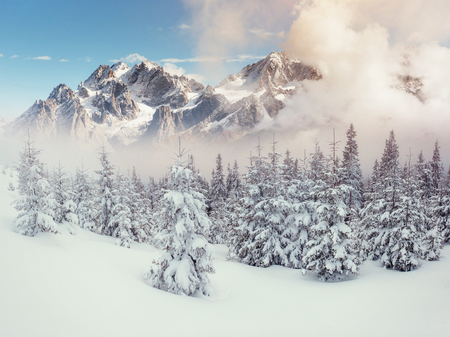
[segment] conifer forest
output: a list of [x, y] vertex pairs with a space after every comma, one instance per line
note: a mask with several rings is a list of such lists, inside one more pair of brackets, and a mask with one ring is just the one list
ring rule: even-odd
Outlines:
[[135, 242], [153, 245], [165, 252], [150, 265], [143, 278], [150, 286], [176, 294], [191, 295], [198, 291], [207, 296], [212, 292], [208, 275], [215, 272], [210, 245], [223, 244], [228, 248], [228, 259], [252, 266], [263, 268], [275, 265], [296, 269], [302, 274], [311, 273], [324, 281], [337, 281], [355, 277], [365, 260], [379, 261], [381, 267], [406, 273], [420, 267], [422, 261], [439, 260], [442, 247], [450, 238], [450, 174], [445, 175], [437, 140], [430, 161], [421, 154], [408, 156], [401, 160], [394, 132], [388, 133], [383, 152], [373, 165], [373, 171], [368, 179], [364, 179], [360, 166], [357, 133], [352, 123], [347, 132], [347, 140], [341, 144], [343, 151], [338, 151], [336, 139], [331, 140], [325, 152], [316, 142], [314, 152], [303, 158], [293, 158], [289, 150], [280, 153], [274, 136], [268, 150], [256, 143], [248, 163], [224, 163], [220, 153], [216, 155], [216, 164], [211, 175], [197, 169], [194, 156], [180, 145], [174, 162], [164, 177], [156, 181], [151, 177], [144, 180], [134, 168], [125, 174], [115, 169], [119, 163], [112, 163], [104, 147], [99, 154], [101, 169], [90, 173], [82, 164], [74, 174], [65, 171], [63, 165], [50, 170], [39, 159], [40, 153], [31, 140], [26, 141], [17, 164], [17, 186], [10, 184], [8, 189], [16, 190], [14, 230], [23, 235], [34, 236], [40, 232], [58, 233], [62, 223], [69, 227], [71, 234], [84, 230], [115, 238], [118, 245], [129, 249]]

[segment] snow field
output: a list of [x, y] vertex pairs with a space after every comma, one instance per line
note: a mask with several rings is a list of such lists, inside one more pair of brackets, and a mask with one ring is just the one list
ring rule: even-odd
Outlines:
[[10, 204], [16, 195], [6, 189], [11, 179], [8, 168], [6, 176], [0, 173], [0, 323], [0, 336], [250, 336], [444, 336], [450, 329], [450, 246], [445, 246], [441, 260], [436, 262], [423, 262], [418, 270], [405, 273], [380, 268], [380, 263], [367, 261], [361, 267], [360, 275], [344, 282], [320, 282], [313, 274], [301, 275], [301, 271], [277, 266], [262, 269], [226, 260], [227, 248], [223, 245], [213, 245], [215, 274], [209, 276], [215, 292], [210, 298], [199, 295], [192, 297], [174, 295], [154, 288], [145, 283], [143, 276], [149, 269], [153, 259], [157, 260], [163, 252], [150, 245], [135, 243], [128, 249], [115, 245], [115, 238], [98, 235], [78, 228], [77, 235], [70, 235], [67, 228], [61, 228], [62, 235], [40, 233], [35, 237], [24, 237], [10, 230], [16, 212]]

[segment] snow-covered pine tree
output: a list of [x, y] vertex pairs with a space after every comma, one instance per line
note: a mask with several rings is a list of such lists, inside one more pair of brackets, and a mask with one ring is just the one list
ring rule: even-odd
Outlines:
[[431, 166], [430, 162], [426, 162], [422, 152], [422, 150], [418, 156], [418, 159], [414, 167], [414, 173], [416, 177], [418, 183], [418, 187], [420, 191], [420, 195], [421, 199], [430, 199], [433, 193], [432, 183]]
[[228, 198], [233, 199], [233, 198], [238, 199], [240, 199], [243, 195], [243, 187], [241, 179], [239, 172], [239, 169], [237, 161], [235, 161], [232, 170], [229, 164], [228, 167], [228, 173], [226, 181], [226, 186]]
[[77, 169], [75, 179], [74, 185], [75, 193], [74, 201], [77, 206], [76, 210], [76, 214], [78, 218], [80, 227], [86, 229], [91, 230], [95, 230], [96, 226], [96, 221], [98, 217], [98, 213], [97, 206], [95, 202], [95, 186], [92, 180], [87, 173], [82, 164], [81, 169]]
[[435, 148], [433, 154], [432, 160], [430, 163], [431, 177], [431, 181], [432, 195], [438, 195], [439, 193], [439, 184], [444, 175], [443, 168], [441, 163], [440, 154], [439, 148], [440, 148], [438, 141], [436, 141], [435, 144]]
[[78, 223], [78, 217], [76, 214], [76, 204], [73, 200], [72, 195], [71, 183], [66, 173], [59, 163], [59, 166], [53, 170], [50, 176], [51, 193], [52, 197], [55, 201], [53, 208], [55, 222], [59, 224], [67, 224], [69, 227], [70, 234], [75, 234]]
[[297, 173], [297, 178], [292, 180], [287, 186], [285, 194], [285, 198], [291, 205], [291, 209], [290, 213], [286, 219], [285, 224], [286, 228], [282, 236], [289, 240], [285, 252], [289, 257], [290, 267], [297, 269], [303, 269], [303, 258], [305, 254], [305, 244], [309, 241], [308, 237], [309, 227], [313, 224], [316, 217], [315, 208], [315, 203], [311, 199], [311, 191], [314, 186], [314, 182], [308, 176], [306, 164], [306, 155], [302, 161], [302, 169]]
[[384, 215], [387, 219], [387, 235], [385, 242], [384, 252], [381, 258], [382, 265], [388, 268], [401, 271], [410, 271], [418, 267], [422, 252], [421, 247], [421, 238], [422, 234], [426, 228], [426, 220], [425, 208], [418, 192], [417, 181], [412, 173], [410, 161], [412, 156], [410, 154], [407, 169], [406, 179], [402, 181], [396, 188], [399, 199], [395, 205]]
[[316, 140], [315, 145], [315, 152], [311, 154], [311, 158], [309, 164], [310, 168], [309, 173], [309, 178], [313, 181], [319, 185], [321, 185], [325, 178], [325, 170], [327, 165], [325, 156], [323, 154], [319, 146], [319, 144]]
[[146, 189], [140, 178], [137, 174], [134, 165], [133, 168], [131, 179], [127, 179], [130, 201], [129, 206], [131, 213], [132, 228], [133, 240], [140, 242], [149, 242], [153, 229], [152, 222], [152, 217], [150, 201], [146, 196]]
[[333, 153], [331, 164], [325, 171], [325, 178], [326, 186], [320, 190], [315, 192], [315, 206], [316, 216], [315, 223], [309, 227], [309, 240], [305, 246], [305, 254], [303, 258], [304, 272], [309, 271], [313, 272], [322, 280], [337, 280], [341, 279], [350, 273], [353, 274], [358, 274], [358, 265], [361, 263], [355, 251], [355, 242], [353, 234], [350, 227], [345, 222], [345, 218], [348, 212], [348, 207], [343, 200], [352, 187], [342, 183], [342, 172], [340, 172], [340, 166], [336, 157], [336, 148], [337, 142], [333, 136], [333, 142], [330, 142]]
[[[448, 176], [447, 181], [441, 180], [440, 187], [440, 191], [438, 195], [431, 198], [430, 205], [430, 209], [431, 217], [429, 229], [431, 238], [435, 235], [436, 239], [439, 234], [441, 238], [440, 239], [442, 244], [450, 241], [450, 188], [448, 182]], [[449, 169], [449, 176], [450, 174], [450, 167]], [[426, 258], [433, 258], [431, 256]], [[433, 233], [436, 231], [436, 234]]]
[[18, 233], [24, 235], [33, 236], [40, 232], [60, 233], [54, 219], [53, 205], [55, 201], [50, 195], [50, 185], [44, 174], [44, 166], [40, 161], [38, 157], [40, 151], [35, 148], [28, 137], [23, 150], [20, 154], [20, 162], [17, 168], [18, 174], [18, 197], [13, 203], [15, 208], [19, 213], [14, 221], [15, 227]]
[[[421, 150], [419, 155], [412, 174], [414, 175], [415, 185], [414, 195], [422, 205], [425, 211], [426, 221], [424, 231], [422, 234], [422, 254], [421, 258], [425, 260], [438, 260], [441, 252], [442, 232], [442, 223], [440, 213], [446, 207], [441, 207], [445, 204], [444, 191], [445, 181], [442, 173], [439, 184], [439, 193], [435, 194], [436, 190], [432, 186], [431, 162], [426, 163]], [[437, 157], [439, 157], [439, 153], [437, 153]], [[441, 170], [443, 173], [443, 168]]]
[[288, 149], [285, 154], [285, 157], [281, 166], [281, 178], [284, 183], [289, 184], [292, 180], [297, 179], [297, 174], [296, 170], [295, 161], [290, 155], [290, 151]]
[[131, 203], [130, 196], [131, 193], [129, 179], [125, 177], [121, 174], [117, 173], [115, 181], [116, 186], [115, 188], [115, 192], [111, 200], [111, 219], [107, 226], [112, 236], [118, 238], [115, 244], [125, 247], [130, 248], [132, 242], [134, 237], [132, 218], [132, 212], [130, 208]]
[[157, 195], [158, 193], [158, 186], [155, 182], [154, 178], [149, 176], [149, 180], [146, 192], [146, 197], [148, 201], [150, 209], [153, 212], [155, 210], [157, 201], [158, 201]]
[[227, 242], [228, 226], [227, 221], [226, 206], [227, 190], [225, 184], [222, 161], [222, 157], [219, 153], [216, 159], [216, 166], [213, 172], [209, 193], [210, 205], [210, 218], [212, 222], [210, 233], [210, 242], [216, 244], [223, 244]]
[[[395, 209], [400, 200], [398, 191], [400, 186], [400, 176], [399, 155], [398, 146], [396, 142], [394, 132], [391, 130], [389, 138], [386, 142], [385, 147], [380, 164], [375, 166], [371, 184], [373, 192], [366, 194], [366, 202], [361, 212], [361, 253], [362, 256], [371, 260], [378, 260], [384, 254], [389, 242], [391, 227], [389, 220], [389, 215], [393, 209]], [[378, 169], [375, 173], [375, 167]]]
[[261, 145], [257, 147], [258, 155], [252, 159], [254, 164], [249, 167], [249, 172], [246, 178], [247, 182], [247, 197], [242, 201], [243, 209], [239, 216], [239, 227], [235, 229], [234, 237], [231, 241], [230, 251], [245, 263], [251, 265], [261, 267], [267, 267], [271, 265], [289, 265], [289, 259], [285, 250], [290, 241], [283, 236], [285, 229], [285, 220], [290, 211], [290, 204], [284, 199], [278, 162], [281, 155], [276, 152], [274, 139], [272, 146], [272, 152], [268, 154], [271, 162], [266, 162], [261, 155]]
[[357, 134], [352, 123], [347, 131], [347, 142], [343, 154], [343, 158], [342, 165], [344, 169], [344, 174], [342, 183], [352, 187], [349, 194], [345, 196], [345, 203], [352, 209], [359, 210], [363, 205], [363, 191], [362, 172], [360, 167], [358, 146], [355, 138]]
[[162, 232], [155, 237], [155, 242], [166, 249], [166, 253], [162, 255], [145, 276], [148, 283], [154, 287], [177, 294], [192, 295], [197, 290], [206, 295], [211, 294], [211, 288], [207, 274], [214, 272], [209, 244], [202, 234], [209, 228], [210, 222], [205, 211], [206, 207], [204, 195], [192, 189], [193, 182], [196, 178], [191, 170], [183, 166], [182, 158], [185, 153], [180, 144], [176, 165], [171, 167], [169, 188], [161, 202], [161, 208], [156, 217]]
[[102, 167], [102, 169], [96, 172], [99, 176], [98, 182], [99, 186], [97, 202], [99, 205], [99, 209], [97, 222], [97, 232], [101, 234], [110, 236], [113, 234], [113, 230], [108, 226], [111, 222], [112, 218], [112, 213], [114, 189], [114, 181], [113, 174], [114, 166], [109, 162], [108, 155], [105, 151], [104, 146], [100, 155], [100, 160]]
[[227, 222], [228, 226], [227, 230], [228, 232], [226, 245], [230, 247], [230, 233], [232, 233], [238, 225], [239, 213], [241, 208], [240, 201], [243, 195], [243, 186], [239, 172], [239, 168], [236, 160], [232, 169], [229, 163], [228, 166], [228, 172], [226, 180], [226, 184], [227, 192], [228, 197], [226, 201], [226, 206]]

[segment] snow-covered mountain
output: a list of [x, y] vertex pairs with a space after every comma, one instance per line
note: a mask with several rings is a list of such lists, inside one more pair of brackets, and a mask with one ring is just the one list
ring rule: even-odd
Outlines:
[[29, 128], [31, 132], [47, 138], [60, 137], [71, 141], [108, 142], [113, 146], [130, 144], [135, 142], [156, 143], [175, 135], [182, 133], [188, 137], [212, 137], [218, 139], [238, 139], [250, 132], [265, 119], [273, 119], [284, 106], [284, 102], [291, 97], [295, 90], [305, 80], [318, 80], [322, 77], [316, 69], [292, 58], [283, 52], [279, 53], [273, 52], [264, 59], [241, 70], [238, 74], [229, 76], [214, 88], [208, 85], [206, 87], [192, 79], [171, 74], [153, 62], [145, 61], [131, 68], [122, 61], [111, 66], [101, 65], [74, 91], [64, 84], [56, 86], [46, 100], [38, 100], [19, 117], [5, 127], [5, 134], [11, 136], [25, 134]]
[[[192, 139], [224, 141], [240, 139], [251, 133], [261, 130], [273, 120], [304, 81], [314, 81], [321, 80], [322, 76], [316, 68], [306, 65], [283, 52], [279, 53], [273, 52], [265, 58], [242, 69], [239, 73], [230, 75], [215, 87], [205, 86], [188, 77], [171, 74], [153, 62], [145, 61], [132, 67], [120, 62], [112, 66], [101, 65], [74, 91], [63, 84], [56, 86], [45, 101], [38, 100], [18, 118], [6, 126], [4, 131], [7, 136], [22, 135], [28, 130], [41, 136], [49, 138], [60, 137], [74, 142], [81, 141], [109, 144], [114, 147], [135, 144], [154, 144], [178, 135]], [[412, 94], [422, 100], [420, 88], [422, 84], [420, 79], [406, 76], [398, 76], [397, 88]], [[407, 69], [407, 55], [402, 61]]]

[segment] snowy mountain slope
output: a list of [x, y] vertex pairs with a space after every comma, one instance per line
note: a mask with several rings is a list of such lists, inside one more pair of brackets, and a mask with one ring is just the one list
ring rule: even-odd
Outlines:
[[[225, 141], [241, 139], [247, 135], [264, 129], [278, 114], [304, 81], [321, 81], [322, 76], [316, 68], [306, 65], [283, 52], [277, 53], [273, 52], [258, 62], [247, 66], [237, 73], [230, 75], [214, 88], [209, 85], [205, 87], [194, 80], [169, 73], [155, 63], [145, 61], [132, 67], [120, 62], [110, 66], [101, 64], [74, 92], [63, 83], [56, 87], [45, 101], [37, 100], [35, 104], [5, 128], [5, 134], [10, 136], [23, 135], [30, 129], [32, 133], [49, 138], [57, 137], [76, 142], [110, 143], [114, 147], [134, 144], [155, 144], [182, 134], [187, 139]], [[407, 75], [407, 60], [406, 56], [401, 61], [405, 68], [405, 74], [399, 76], [394, 86], [423, 100], [421, 92], [422, 80]]]
[[[234, 139], [242, 138], [266, 116], [273, 118], [284, 105], [283, 101], [290, 98], [296, 88], [305, 80], [317, 80], [321, 77], [317, 70], [289, 57], [284, 53], [271, 53], [267, 58], [246, 67], [236, 75], [231, 75], [215, 88], [206, 87], [192, 79], [170, 74], [153, 62], [145, 61], [132, 67], [120, 62], [111, 66], [101, 64], [74, 92], [63, 83], [56, 87], [45, 101], [39, 100], [6, 128], [5, 133], [10, 136], [23, 135], [30, 129], [32, 133], [49, 138], [58, 137], [76, 141], [109, 143], [115, 146], [128, 145], [138, 140], [142, 143], [157, 143], [183, 132], [193, 138], [200, 137]], [[156, 111], [158, 118], [152, 118]]]
[[402, 337], [441, 336], [450, 329], [448, 300], [450, 296], [450, 247], [446, 245], [441, 262], [426, 262], [416, 271], [405, 273], [380, 268], [377, 262], [366, 261], [358, 277], [349, 281], [332, 283], [320, 282], [312, 275], [302, 276], [299, 270], [274, 266], [267, 268], [257, 268], [226, 260], [226, 248], [221, 245], [214, 246], [214, 265], [217, 272], [210, 277], [215, 293], [209, 298], [198, 295], [194, 297], [178, 296], [158, 290], [146, 284], [143, 277], [153, 260], [161, 256], [161, 251], [149, 245], [134, 243], [131, 249], [115, 246], [115, 238], [99, 235], [79, 229], [76, 235], [70, 235], [67, 228], [61, 228], [62, 235], [42, 234], [32, 237], [19, 236], [10, 229], [16, 212], [10, 205], [16, 194], [5, 189], [11, 180], [8, 168], [6, 175], [0, 174], [0, 202], [2, 206], [0, 217], [0, 269], [2, 273], [0, 280], [0, 336], [109, 336], [288, 336], [380, 336], [384, 335]]

